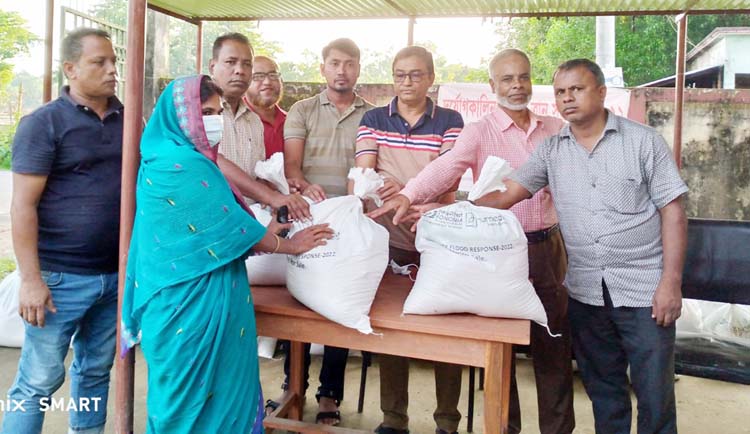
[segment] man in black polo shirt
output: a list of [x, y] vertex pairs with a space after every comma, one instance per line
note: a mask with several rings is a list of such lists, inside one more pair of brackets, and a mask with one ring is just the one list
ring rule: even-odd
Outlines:
[[6, 434], [39, 434], [42, 430], [45, 409], [51, 408], [50, 397], [64, 382], [64, 359], [73, 338], [74, 358], [70, 368], [70, 396], [66, 398], [65, 409], [74, 408], [69, 415], [70, 433], [101, 433], [104, 429], [110, 374], [116, 343], [118, 246], [122, 131], [122, 105], [115, 96], [116, 78], [115, 54], [108, 33], [93, 29], [77, 29], [63, 40], [63, 69], [70, 85], [63, 88], [58, 99], [43, 106], [21, 120], [14, 140], [12, 152], [13, 192], [11, 212], [13, 241], [21, 277], [19, 312], [26, 323], [26, 335], [16, 378], [8, 393], [11, 411], [5, 413], [2, 432]]

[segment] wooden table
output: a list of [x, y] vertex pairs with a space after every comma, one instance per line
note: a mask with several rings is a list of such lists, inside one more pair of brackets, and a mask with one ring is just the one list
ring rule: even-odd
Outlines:
[[283, 429], [303, 433], [359, 433], [370, 432], [300, 422], [302, 413], [303, 379], [303, 344], [311, 342], [340, 347], [485, 368], [484, 401], [484, 434], [507, 433], [512, 344], [529, 344], [529, 321], [480, 317], [468, 314], [437, 315], [433, 316], [401, 315], [404, 302], [413, 283], [407, 276], [396, 276], [387, 270], [370, 311], [371, 323], [376, 334], [366, 335], [328, 320], [297, 302], [284, 287], [252, 287], [258, 335], [290, 340], [290, 398], [263, 421], [267, 429]]

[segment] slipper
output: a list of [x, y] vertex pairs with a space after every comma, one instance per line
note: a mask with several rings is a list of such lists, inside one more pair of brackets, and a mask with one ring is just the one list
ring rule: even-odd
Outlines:
[[280, 405], [280, 403], [269, 399], [265, 401], [264, 412], [266, 416], [267, 416], [275, 411]]
[[340, 411], [336, 411], [320, 412], [317, 413], [315, 421], [316, 424], [320, 424], [322, 420], [330, 419], [334, 419], [336, 421], [330, 426], [338, 426], [341, 422], [341, 418]]
[[408, 429], [404, 430], [387, 427], [386, 427], [381, 424], [374, 430], [374, 433], [379, 434], [409, 434], [409, 430]]

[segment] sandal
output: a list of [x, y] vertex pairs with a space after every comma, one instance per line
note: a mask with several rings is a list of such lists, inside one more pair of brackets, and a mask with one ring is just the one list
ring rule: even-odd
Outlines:
[[267, 416], [274, 412], [280, 405], [280, 403], [270, 399], [269, 399], [265, 401], [264, 412], [265, 416]]
[[336, 410], [338, 411], [319, 412], [316, 414], [315, 423], [320, 425], [322, 420], [331, 419], [336, 420], [331, 426], [338, 426], [341, 422], [341, 418], [340, 411]]
[[408, 429], [404, 430], [387, 427], [386, 427], [381, 424], [374, 430], [374, 433], [379, 434], [409, 434], [409, 430]]

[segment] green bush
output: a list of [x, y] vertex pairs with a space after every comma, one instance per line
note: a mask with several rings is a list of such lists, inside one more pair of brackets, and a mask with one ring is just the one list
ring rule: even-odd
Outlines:
[[17, 123], [16, 125], [0, 126], [0, 169], [10, 169], [11, 161], [11, 147], [16, 128]]
[[0, 281], [16, 269], [16, 265], [14, 260], [10, 258], [0, 258]]

